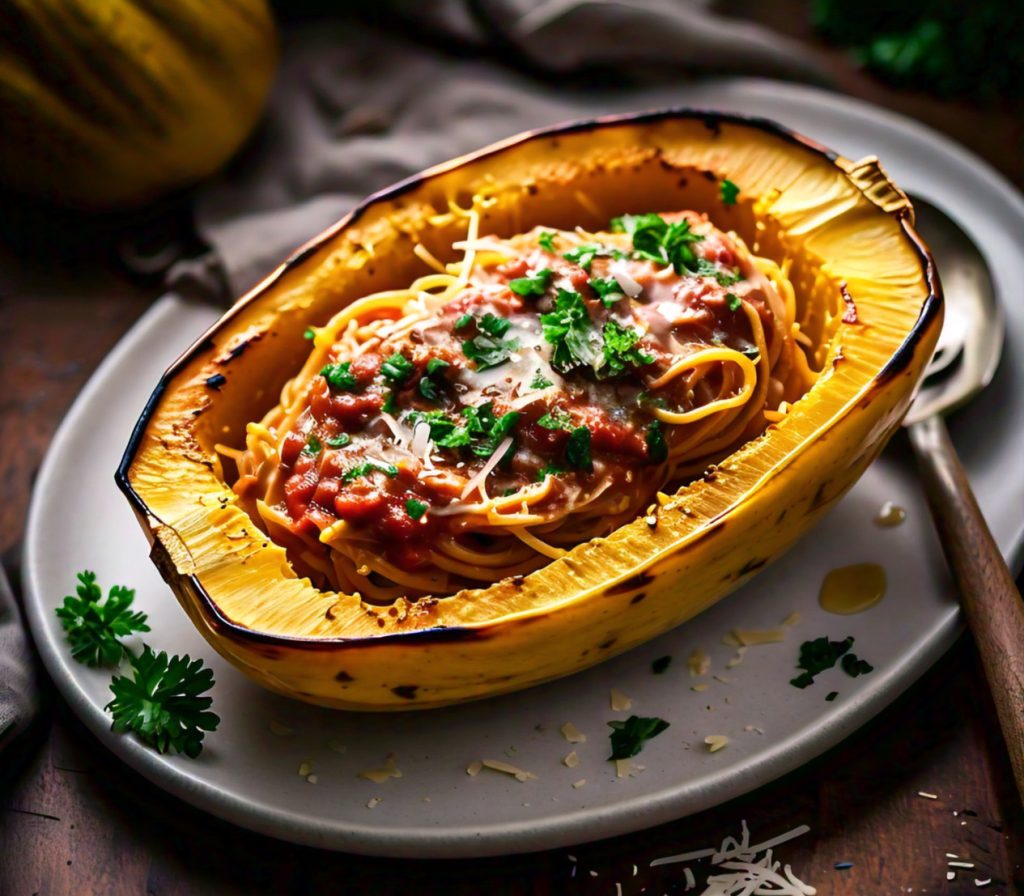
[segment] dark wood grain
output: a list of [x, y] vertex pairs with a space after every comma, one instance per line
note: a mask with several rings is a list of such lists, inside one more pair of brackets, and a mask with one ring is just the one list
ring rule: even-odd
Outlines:
[[[37, 735], [25, 748], [26, 764], [0, 766], [0, 896], [87, 896], [286, 893], [431, 894], [614, 894], [617, 881], [626, 896], [683, 892], [678, 868], [648, 869], [650, 859], [717, 842], [746, 819], [755, 836], [770, 836], [806, 822], [813, 832], [781, 848], [780, 855], [825, 896], [1009, 894], [1022, 890], [1024, 819], [990, 699], [971, 643], [963, 638], [921, 681], [880, 716], [823, 757], [767, 787], [697, 816], [629, 836], [532, 855], [473, 861], [414, 862], [360, 858], [292, 846], [220, 822], [166, 795], [113, 758], [73, 717], [55, 694]], [[119, 273], [112, 251], [118, 229], [74, 220], [56, 235], [50, 226], [0, 228], [0, 270], [20, 272], [16, 280], [0, 284], [0, 550], [15, 582], [30, 483], [62, 414], [97, 364], [156, 295], [156, 287], [135, 284]], [[968, 145], [1022, 185], [1022, 122], [999, 108], [982, 109], [886, 88], [852, 69], [842, 52], [821, 48], [843, 89], [921, 119]], [[768, 4], [734, 0], [726, 6], [797, 37], [807, 38], [806, 4], [793, 0]], [[978, 866], [946, 881], [946, 853], [957, 853]], [[994, 879], [990, 887], [975, 888], [974, 877]], [[854, 862], [848, 871], [833, 868], [842, 861]]]
[[917, 422], [910, 430], [910, 439], [915, 448], [927, 498], [940, 535], [943, 550], [957, 583], [967, 622], [977, 645], [982, 665], [991, 690], [1019, 792], [1024, 797], [1024, 628], [1024, 603], [981, 512], [943, 421], [938, 417]]

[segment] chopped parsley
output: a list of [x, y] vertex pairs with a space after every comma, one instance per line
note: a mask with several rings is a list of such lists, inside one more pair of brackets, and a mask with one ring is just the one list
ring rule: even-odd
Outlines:
[[727, 179], [723, 179], [719, 186], [719, 192], [721, 200], [725, 205], [735, 205], [740, 189], [735, 183]]
[[842, 670], [852, 677], [855, 677], [872, 672], [874, 667], [862, 659], [852, 653], [848, 653], [842, 657], [841, 664]]
[[548, 464], [538, 470], [536, 476], [536, 482], [543, 482], [548, 475], [556, 476], [568, 472], [563, 468], [554, 464]]
[[111, 587], [105, 599], [94, 572], [84, 571], [77, 574], [76, 596], [66, 596], [55, 612], [63, 626], [73, 659], [92, 667], [118, 663], [127, 651], [118, 639], [134, 633], [150, 631], [145, 613], [130, 610], [135, 596], [135, 591], [124, 586], [116, 585]]
[[827, 694], [825, 698], [826, 702], [833, 702], [839, 695], [839, 691], [832, 691]]
[[742, 279], [737, 269], [732, 272], [721, 269], [718, 265], [703, 258], [699, 258], [693, 271], [699, 276], [713, 277], [721, 286], [726, 287], [730, 286], [738, 282]]
[[612, 219], [610, 226], [611, 231], [629, 234], [633, 241], [634, 256], [654, 261], [661, 264], [671, 264], [677, 274], [682, 274], [684, 270], [697, 270], [698, 258], [692, 247], [693, 243], [702, 241], [705, 237], [692, 231], [687, 220], [669, 223], [658, 214], [649, 213], [641, 215], [626, 215]]
[[555, 236], [555, 232], [545, 231], [540, 234], [538, 238], [538, 243], [545, 251], [554, 253], [555, 249], [553, 241]]
[[326, 439], [326, 444], [332, 448], [341, 448], [351, 444], [351, 437], [346, 433], [340, 433], [339, 435]]
[[535, 389], [542, 389], [547, 388], [553, 385], [553, 382], [545, 377], [540, 370], [537, 370], [530, 384], [530, 388]]
[[418, 388], [421, 395], [429, 400], [437, 401], [439, 395], [439, 381], [443, 381], [443, 376], [438, 376], [446, 369], [450, 367], [450, 363], [440, 358], [431, 358], [426, 367], [425, 374], [418, 383]]
[[610, 308], [625, 296], [621, 286], [615, 277], [607, 277], [605, 278], [593, 278], [589, 280], [589, 284], [601, 300], [605, 307]]
[[742, 303], [739, 297], [732, 292], [726, 294], [727, 304], [728, 309], [733, 312], [740, 310]]
[[652, 671], [655, 674], [662, 674], [666, 671], [670, 664], [672, 659], [671, 655], [665, 655], [654, 660], [651, 665]]
[[487, 313], [475, 321], [479, 332], [477, 336], [462, 343], [462, 349], [467, 358], [475, 363], [477, 370], [484, 370], [499, 366], [508, 361], [511, 354], [519, 348], [519, 339], [503, 339], [511, 325], [510, 321], [490, 313]]
[[643, 748], [645, 742], [663, 732], [669, 727], [669, 723], [661, 718], [653, 717], [640, 717], [633, 715], [625, 720], [614, 720], [608, 723], [612, 730], [610, 734], [611, 747], [612, 751], [609, 760], [626, 759], [637, 755]]
[[463, 313], [456, 321], [454, 325], [455, 330], [463, 329], [474, 321], [473, 315], [469, 313]]
[[393, 386], [398, 386], [405, 382], [415, 372], [415, 365], [398, 351], [384, 361], [381, 367], [381, 375]]
[[548, 268], [544, 268], [535, 272], [530, 276], [514, 279], [509, 282], [509, 288], [519, 296], [543, 296], [551, 282], [555, 272]]
[[639, 367], [652, 363], [655, 358], [636, 347], [641, 334], [630, 328], [625, 328], [612, 320], [605, 322], [603, 330], [603, 350], [604, 364], [600, 372], [607, 376], [621, 375], [628, 367]]
[[798, 668], [804, 670], [800, 675], [790, 681], [793, 686], [803, 689], [811, 685], [814, 681], [815, 676], [826, 670], [834, 667], [841, 657], [848, 653], [854, 642], [854, 638], [850, 636], [841, 641], [830, 641], [827, 637], [823, 636], [816, 639], [803, 642], [800, 646], [799, 651]]
[[312, 327], [307, 327], [304, 332], [304, 339], [311, 340], [315, 339], [316, 333]]
[[393, 414], [396, 409], [396, 399], [393, 391], [389, 391], [384, 400], [381, 407], [381, 411], [384, 413]]
[[339, 364], [328, 364], [321, 369], [320, 373], [326, 380], [330, 388], [337, 391], [354, 391], [359, 385], [357, 378], [351, 371], [351, 362], [344, 362]]
[[409, 498], [405, 504], [406, 511], [409, 517], [417, 521], [421, 519], [429, 508], [428, 504], [417, 499], [413, 498]]
[[[473, 453], [482, 457], [489, 457], [496, 451], [499, 444], [509, 435], [521, 416], [519, 412], [510, 411], [498, 417], [494, 416], [492, 403], [488, 402], [478, 407], [465, 407], [462, 412], [467, 421], [466, 429], [472, 441], [470, 446]], [[509, 452], [514, 450], [510, 445]]]
[[591, 454], [591, 434], [587, 426], [580, 426], [571, 430], [569, 438], [565, 448], [565, 456], [568, 463], [573, 467], [591, 472], [593, 468]]
[[375, 472], [380, 472], [392, 479], [398, 475], [398, 469], [395, 465], [389, 464], [382, 464], [372, 461], [368, 461], [359, 464], [349, 469], [343, 475], [341, 480], [345, 483], [349, 483], [358, 478], [366, 477]]
[[589, 271], [593, 260], [604, 248], [596, 244], [583, 244], [562, 254], [565, 259], [577, 264], [586, 271]]
[[323, 446], [320, 440], [315, 433], [311, 433], [304, 448], [302, 453], [314, 456], [318, 455], [322, 450]]
[[552, 411], [544, 415], [537, 421], [538, 425], [546, 429], [571, 431], [573, 427], [572, 417], [558, 407]]
[[602, 357], [602, 341], [590, 318], [583, 298], [578, 292], [558, 288], [554, 310], [540, 316], [544, 340], [553, 346], [552, 365], [561, 373], [580, 365], [597, 367]]
[[666, 442], [664, 438], [663, 429], [660, 421], [656, 419], [649, 424], [646, 435], [645, 440], [647, 446], [649, 459], [653, 462], [658, 463], [664, 462], [668, 456], [668, 450]]

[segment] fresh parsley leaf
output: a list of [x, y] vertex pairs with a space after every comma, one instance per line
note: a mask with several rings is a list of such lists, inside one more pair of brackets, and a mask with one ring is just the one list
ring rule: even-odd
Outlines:
[[479, 330], [486, 334], [497, 339], [505, 336], [511, 325], [511, 321], [488, 312], [483, 315], [477, 322]]
[[602, 252], [603, 247], [597, 244], [584, 244], [563, 253], [563, 258], [579, 265], [584, 270], [589, 272], [593, 259]]
[[[430, 440], [444, 447], [459, 447], [459, 445], [445, 444], [443, 440], [456, 429], [456, 423], [446, 417], [443, 411], [436, 410], [426, 412], [413, 411], [406, 415], [405, 421], [413, 430], [421, 422], [426, 422], [430, 428]], [[468, 433], [466, 433], [466, 441], [461, 444], [468, 444]]]
[[799, 651], [798, 668], [804, 670], [800, 675], [790, 681], [793, 686], [803, 689], [812, 684], [816, 675], [834, 666], [839, 659], [848, 653], [854, 642], [854, 637], [848, 637], [841, 641], [830, 641], [824, 636], [816, 639], [803, 642], [800, 646]]
[[389, 391], [385, 397], [380, 410], [384, 413], [393, 414], [396, 408], [396, 399], [394, 391]]
[[730, 272], [724, 270], [714, 263], [702, 258], [698, 258], [693, 272], [700, 276], [714, 277], [721, 286], [728, 287], [738, 282], [742, 279], [738, 271]]
[[308, 340], [314, 340], [316, 333], [312, 327], [307, 327], [304, 332], [304, 338]]
[[651, 461], [657, 463], [662, 463], [668, 458], [668, 448], [665, 440], [661, 423], [659, 420], [653, 420], [648, 427], [645, 439], [648, 451], [648, 456]]
[[456, 321], [454, 325], [454, 329], [457, 330], [464, 328], [474, 321], [473, 315], [469, 313], [463, 313]]
[[591, 472], [593, 468], [591, 454], [591, 434], [587, 426], [581, 426], [572, 430], [565, 448], [565, 456], [568, 463], [576, 468]]
[[211, 710], [212, 698], [204, 695], [214, 684], [213, 672], [200, 659], [192, 660], [188, 655], [168, 657], [167, 652], [156, 653], [146, 644], [140, 657], [132, 657], [129, 675], [114, 675], [110, 685], [114, 697], [105, 707], [113, 716], [112, 730], [119, 732], [131, 731], [142, 741], [162, 753], [173, 751], [194, 758], [200, 754], [205, 732], [216, 730], [220, 720]]
[[393, 386], [398, 386], [405, 382], [415, 371], [415, 365], [398, 351], [384, 361], [381, 367], [381, 375]]
[[548, 464], [538, 470], [536, 476], [536, 482], [543, 482], [548, 475], [558, 476], [567, 472], [564, 468], [554, 464]]
[[545, 231], [540, 234], [538, 238], [538, 243], [546, 252], [555, 253], [555, 248], [553, 242], [555, 236], [554, 232]]
[[725, 205], [732, 205], [736, 204], [737, 198], [740, 188], [733, 182], [727, 179], [723, 179], [719, 186], [720, 198]]
[[413, 498], [409, 498], [405, 504], [406, 511], [409, 517], [417, 521], [423, 517], [430, 506], [426, 503]]
[[614, 276], [605, 278], [593, 278], [589, 280], [589, 285], [598, 295], [605, 307], [610, 308], [625, 296], [621, 286]]
[[704, 237], [691, 231], [689, 222], [684, 220], [670, 224], [656, 212], [639, 215], [626, 215], [612, 219], [610, 227], [613, 232], [627, 233], [632, 237], [634, 256], [651, 260], [663, 264], [671, 264], [677, 274], [682, 274], [684, 269], [695, 270], [698, 260], [691, 243], [702, 241]]
[[150, 631], [145, 613], [130, 611], [135, 595], [135, 590], [117, 585], [113, 586], [104, 600], [94, 572], [84, 571], [77, 574], [76, 596], [66, 596], [55, 612], [63, 627], [74, 659], [92, 667], [117, 663], [126, 652], [119, 639], [133, 633]]
[[420, 394], [429, 400], [437, 401], [439, 395], [439, 380], [443, 381], [443, 377], [438, 375], [451, 366], [449, 362], [441, 358], [433, 358], [428, 361], [424, 376], [419, 380], [418, 387]]
[[537, 369], [530, 384], [530, 388], [535, 389], [542, 389], [547, 388], [553, 385], [552, 381], [543, 376], [543, 374]]
[[[472, 441], [470, 450], [479, 457], [490, 457], [505, 437], [509, 435], [521, 416], [519, 412], [510, 411], [499, 417], [494, 416], [492, 403], [488, 402], [477, 407], [466, 407], [461, 410], [467, 421], [466, 428]], [[508, 450], [510, 454], [515, 448], [511, 445]]]
[[629, 367], [639, 367], [652, 363], [655, 358], [636, 347], [641, 334], [630, 328], [625, 328], [612, 320], [605, 322], [603, 330], [603, 350], [604, 364], [601, 369], [602, 375], [613, 376], [623, 373]]
[[669, 655], [666, 655], [658, 658], [653, 661], [651, 665], [653, 674], [662, 674], [667, 670], [673, 658]]
[[739, 297], [732, 292], [726, 294], [727, 304], [728, 309], [733, 312], [740, 310], [742, 303]]
[[389, 464], [381, 464], [371, 461], [367, 461], [352, 467], [343, 474], [342, 479], [343, 483], [349, 483], [358, 478], [366, 477], [375, 472], [380, 472], [392, 479], [398, 475], [398, 469], [395, 465]]
[[326, 444], [332, 448], [341, 448], [351, 444], [351, 437], [346, 433], [340, 433], [339, 435], [326, 439]]
[[314, 456], [318, 455], [322, 450], [323, 446], [320, 440], [315, 433], [311, 433], [308, 438], [302, 453]]
[[841, 663], [841, 667], [846, 673], [852, 677], [857, 677], [862, 674], [866, 674], [873, 671], [874, 667], [862, 659], [851, 653], [847, 653], [842, 658]]
[[609, 760], [627, 759], [640, 753], [645, 742], [663, 732], [669, 727], [669, 723], [661, 718], [653, 717], [640, 717], [633, 715], [625, 720], [614, 720], [608, 723], [612, 730], [610, 734], [611, 747], [612, 751]]
[[552, 363], [556, 370], [564, 372], [581, 365], [597, 367], [602, 357], [602, 343], [600, 335], [592, 323], [583, 298], [578, 292], [558, 288], [554, 310], [540, 316], [544, 340], [553, 346]]
[[572, 417], [560, 409], [556, 408], [551, 412], [547, 413], [538, 419], [537, 423], [542, 427], [551, 430], [560, 430], [571, 431], [573, 427]]
[[351, 371], [351, 362], [344, 362], [339, 364], [328, 364], [321, 369], [320, 375], [325, 377], [330, 388], [337, 391], [354, 391], [359, 384], [355, 376]]
[[839, 691], [831, 691], [826, 695], [825, 699], [827, 702], [831, 702], [835, 700], [839, 695]]
[[511, 280], [508, 285], [513, 292], [521, 296], [543, 296], [551, 282], [555, 272], [548, 268], [544, 268], [535, 272], [530, 276]]
[[519, 339], [506, 340], [490, 336], [482, 333], [473, 338], [462, 343], [462, 350], [466, 357], [475, 363], [477, 370], [485, 370], [499, 366], [507, 362], [511, 354], [519, 348]]

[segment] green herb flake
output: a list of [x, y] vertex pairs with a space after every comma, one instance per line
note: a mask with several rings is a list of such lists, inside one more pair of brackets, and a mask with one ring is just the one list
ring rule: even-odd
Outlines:
[[398, 386], [405, 382], [415, 372], [415, 365], [398, 351], [384, 361], [381, 367], [381, 375], [393, 386]]
[[[470, 436], [472, 452], [478, 456], [488, 458], [496, 451], [498, 446], [512, 431], [521, 416], [519, 412], [510, 411], [498, 417], [494, 416], [492, 403], [488, 402], [478, 407], [465, 407], [462, 412], [467, 421], [466, 429]], [[514, 450], [514, 446], [510, 446], [507, 453], [511, 454]]]
[[585, 271], [589, 272], [593, 259], [602, 252], [602, 247], [596, 244], [584, 244], [563, 253], [563, 258], [578, 265]]
[[615, 376], [624, 372], [630, 367], [640, 367], [654, 362], [654, 356], [644, 352], [636, 346], [640, 338], [640, 333], [630, 328], [623, 327], [614, 321], [610, 320], [605, 323], [603, 330], [603, 345], [602, 349], [604, 362], [600, 372], [606, 376]]
[[304, 332], [304, 338], [308, 340], [314, 340], [316, 336], [315, 330], [311, 327], [307, 327]]
[[313, 456], [318, 455], [322, 450], [323, 446], [320, 440], [315, 433], [311, 433], [308, 437], [307, 441], [302, 453]]
[[610, 734], [611, 748], [612, 752], [608, 760], [616, 760], [630, 758], [640, 753], [646, 741], [658, 735], [670, 727], [669, 723], [661, 718], [653, 717], [639, 717], [634, 715], [624, 720], [613, 720], [607, 724], [613, 729]]
[[593, 468], [591, 454], [591, 434], [587, 426], [581, 426], [572, 430], [565, 448], [565, 456], [568, 463], [573, 467], [591, 472]]
[[723, 179], [719, 186], [719, 192], [722, 203], [730, 206], [736, 204], [737, 199], [740, 189], [735, 183], [727, 179]]
[[470, 325], [474, 320], [473, 314], [468, 313], [464, 313], [456, 320], [453, 328], [456, 330], [462, 329]]
[[436, 401], [439, 397], [439, 381], [443, 381], [443, 376], [439, 376], [450, 367], [450, 362], [440, 358], [433, 358], [428, 361], [424, 376], [419, 380], [418, 389], [421, 395], [429, 400]]
[[596, 367], [603, 356], [601, 336], [593, 325], [583, 298], [578, 292], [558, 288], [554, 310], [540, 316], [544, 340], [553, 346], [552, 365], [561, 373], [580, 365]]
[[598, 296], [606, 308], [611, 308], [625, 296], [623, 290], [616, 277], [608, 277], [604, 278], [593, 278], [589, 280], [589, 284]]
[[389, 391], [385, 397], [382, 404], [381, 411], [384, 413], [393, 414], [396, 409], [396, 398], [393, 391]]
[[655, 463], [661, 463], [668, 459], [668, 448], [664, 437], [663, 428], [661, 422], [656, 419], [649, 424], [645, 438], [645, 442], [647, 446], [649, 459]]
[[842, 657], [841, 664], [842, 670], [852, 677], [857, 677], [863, 674], [867, 674], [874, 671], [874, 667], [854, 654], [848, 653]]
[[366, 477], [375, 472], [380, 472], [392, 479], [398, 475], [398, 469], [395, 465], [389, 464], [381, 464], [370, 461], [359, 464], [349, 469], [343, 475], [341, 480], [345, 483], [349, 483], [358, 478]]
[[475, 364], [477, 370], [484, 370], [496, 367], [507, 362], [512, 354], [520, 347], [519, 339], [503, 339], [511, 325], [510, 321], [488, 313], [477, 321], [478, 328], [481, 332], [473, 338], [462, 342], [462, 349], [465, 356]]
[[742, 279], [738, 271], [738, 269], [732, 272], [724, 270], [716, 264], [703, 258], [698, 258], [695, 266], [692, 270], [697, 276], [710, 277], [714, 278], [718, 284], [724, 287], [728, 287], [733, 285]]
[[212, 698], [204, 694], [214, 686], [213, 671], [205, 667], [202, 659], [193, 660], [187, 655], [170, 657], [163, 651], [156, 653], [146, 644], [140, 657], [131, 656], [129, 675], [114, 675], [110, 685], [113, 698], [105, 707], [113, 716], [112, 730], [119, 732], [132, 732], [143, 742], [161, 753], [176, 752], [195, 758], [200, 754], [205, 733], [216, 730], [221, 719], [210, 710]]
[[834, 667], [839, 659], [849, 652], [854, 642], [854, 638], [849, 636], [842, 641], [830, 641], [827, 637], [823, 636], [816, 639], [803, 642], [800, 646], [797, 667], [805, 671], [789, 682], [794, 686], [802, 689], [811, 685], [814, 681], [815, 676], [826, 670]]
[[556, 252], [553, 241], [555, 236], [555, 232], [545, 231], [540, 234], [538, 238], [538, 243], [541, 248], [550, 253]]
[[535, 272], [529, 276], [511, 280], [508, 285], [513, 292], [521, 296], [543, 296], [549, 286], [554, 275], [553, 271], [547, 267]]
[[633, 238], [633, 256], [664, 264], [671, 264], [677, 274], [682, 274], [684, 270], [696, 270], [699, 260], [691, 244], [704, 240], [703, 236], [692, 231], [687, 220], [670, 223], [654, 212], [640, 215], [625, 215], [611, 220], [610, 229], [614, 232], [627, 233]]
[[827, 694], [825, 698], [826, 702], [833, 702], [839, 695], [839, 691], [832, 691]]
[[544, 389], [553, 385], [553, 382], [545, 377], [539, 369], [535, 373], [533, 378], [530, 383], [530, 389]]
[[332, 448], [341, 448], [351, 444], [351, 437], [346, 433], [340, 433], [339, 435], [326, 439], [326, 444]]
[[731, 292], [726, 294], [727, 306], [730, 311], [733, 312], [739, 311], [742, 306], [742, 302], [738, 296]]
[[451, 366], [449, 362], [441, 358], [433, 358], [428, 361], [426, 368], [426, 376], [434, 376], [439, 372], [449, 368]]
[[572, 431], [573, 427], [572, 417], [558, 407], [549, 412], [544, 415], [537, 420], [538, 425], [549, 430], [559, 430]]
[[351, 371], [351, 362], [344, 362], [339, 364], [328, 364], [321, 369], [320, 375], [324, 377], [332, 390], [339, 391], [352, 391], [358, 388], [359, 384], [355, 376]]
[[409, 517], [417, 521], [422, 518], [429, 508], [429, 504], [410, 497], [405, 504], [406, 511]]
[[669, 655], [665, 655], [654, 660], [651, 665], [652, 671], [655, 674], [663, 674], [668, 668], [673, 658]]
[[563, 468], [554, 464], [548, 464], [538, 470], [536, 476], [536, 482], [542, 482], [546, 479], [548, 475], [556, 476], [564, 474], [568, 471]]
[[130, 611], [136, 592], [124, 586], [112, 585], [105, 600], [94, 572], [84, 571], [77, 574], [76, 596], [65, 596], [62, 605], [54, 611], [63, 626], [73, 659], [92, 667], [116, 664], [127, 652], [119, 640], [136, 632], [149, 632], [146, 613]]

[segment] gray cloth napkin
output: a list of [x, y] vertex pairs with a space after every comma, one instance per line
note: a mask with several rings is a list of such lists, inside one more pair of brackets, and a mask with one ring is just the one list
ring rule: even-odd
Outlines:
[[264, 124], [249, 147], [226, 174], [200, 192], [195, 207], [197, 229], [213, 253], [172, 267], [168, 287], [181, 294], [221, 300], [240, 295], [283, 260], [292, 250], [334, 222], [366, 195], [424, 168], [523, 130], [580, 116], [644, 108], [672, 102], [670, 86], [697, 72], [767, 75], [826, 81], [813, 51], [749, 23], [721, 18], [700, 0], [447, 0], [443, 2], [385, 4], [375, 23], [326, 20], [285, 31], [283, 59]]
[[4, 571], [0, 566], [0, 751], [5, 748], [27, 729], [38, 709], [38, 693], [31, 650], [19, 621], [19, 614]]

